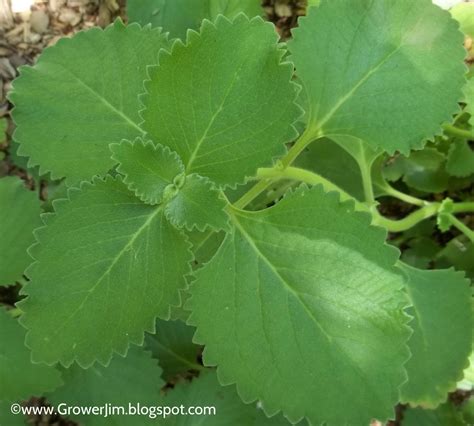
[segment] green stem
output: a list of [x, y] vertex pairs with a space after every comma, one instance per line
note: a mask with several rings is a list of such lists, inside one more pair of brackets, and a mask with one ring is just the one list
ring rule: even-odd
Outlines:
[[454, 213], [473, 212], [474, 212], [474, 202], [460, 202], [458, 203], [454, 203], [452, 207], [452, 212]]
[[447, 214], [446, 216], [454, 227], [458, 229], [461, 232], [473, 243], [474, 243], [474, 231], [469, 228], [461, 221], [451, 214]]
[[261, 180], [246, 193], [238, 200], [232, 205], [238, 209], [243, 209], [251, 202], [256, 198], [270, 186], [272, 182], [271, 180]]
[[281, 163], [283, 167], [287, 167], [293, 163], [293, 162], [304, 149], [313, 141], [319, 137], [315, 136], [313, 132], [309, 131], [308, 128], [295, 143], [290, 149], [286, 155], [281, 159]]
[[376, 158], [367, 158], [366, 154], [363, 148], [362, 143], [360, 143], [360, 148], [361, 152], [360, 156], [356, 160], [358, 161], [361, 173], [364, 193], [365, 197], [365, 201], [367, 205], [371, 206], [375, 205], [375, 198], [373, 188], [372, 178], [371, 173], [373, 163]]
[[382, 216], [377, 212], [373, 212], [373, 224], [384, 227], [391, 232], [402, 232], [407, 230], [413, 227], [420, 222], [426, 219], [436, 215], [441, 205], [440, 203], [430, 203], [410, 214], [404, 218], [399, 220], [394, 220], [388, 219]]
[[474, 133], [466, 130], [460, 129], [450, 124], [445, 124], [442, 126], [444, 131], [449, 135], [458, 137], [470, 140], [474, 138]]
[[427, 203], [426, 201], [412, 196], [399, 191], [391, 186], [387, 183], [382, 184], [377, 182], [373, 184], [383, 191], [384, 195], [388, 195], [403, 201], [409, 204], [415, 205], [421, 207], [426, 205]]

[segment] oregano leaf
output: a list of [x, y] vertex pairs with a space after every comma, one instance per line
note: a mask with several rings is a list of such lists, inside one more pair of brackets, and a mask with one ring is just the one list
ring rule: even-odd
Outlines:
[[187, 325], [182, 320], [157, 320], [156, 325], [156, 330], [154, 334], [146, 334], [145, 341], [145, 346], [159, 362], [163, 370], [163, 377], [167, 380], [172, 379], [178, 374], [187, 372], [189, 370], [200, 370], [204, 368], [198, 362], [198, 355], [202, 348], [192, 342], [195, 329]]
[[194, 173], [209, 178], [221, 187], [243, 183], [247, 177], [254, 176], [258, 167], [271, 164], [272, 157], [281, 156], [285, 151], [285, 144], [295, 138], [296, 134], [293, 124], [301, 113], [295, 102], [297, 86], [290, 81], [293, 70], [291, 63], [281, 61], [285, 52], [278, 44], [278, 36], [272, 24], [266, 23], [259, 17], [250, 20], [242, 14], [232, 22], [222, 16], [218, 17], [215, 23], [204, 21], [200, 33], [189, 31], [186, 45], [178, 40], [172, 45], [171, 54], [161, 50], [158, 67], [149, 67], [150, 80], [145, 82], [146, 93], [142, 98], [145, 109], [140, 113], [144, 120], [142, 126], [152, 140], [167, 146], [178, 153], [184, 164], [188, 175]]
[[22, 67], [19, 77], [15, 80], [10, 98], [15, 106], [12, 116], [17, 126], [14, 137], [20, 144], [20, 154], [30, 157], [30, 166], [40, 164], [41, 174], [50, 171], [54, 179], [64, 177], [71, 184], [105, 172], [113, 166], [108, 147], [110, 143], [126, 139], [132, 140], [143, 133], [137, 124], [141, 121], [138, 114], [139, 106], [138, 95], [142, 90], [147, 65], [156, 64], [159, 48], [167, 48], [169, 44], [165, 35], [158, 29], [142, 28], [137, 24], [126, 26], [119, 20], [104, 30], [95, 28], [77, 34], [70, 39], [62, 39], [54, 46], [45, 50], [34, 67]]
[[10, 285], [22, 277], [22, 275], [27, 266], [31, 263], [31, 259], [27, 253], [27, 249], [34, 241], [33, 230], [41, 224], [40, 215], [40, 201], [37, 193], [26, 188], [23, 181], [16, 177], [3, 177], [0, 182], [0, 285]]
[[[130, 348], [126, 357], [115, 355], [107, 367], [100, 365], [85, 369], [75, 364], [63, 370], [64, 385], [46, 397], [53, 406], [64, 404], [68, 407], [80, 406], [85, 407], [103, 407], [107, 406], [122, 407], [128, 410], [130, 405], [137, 407], [137, 403], [144, 407], [155, 407], [160, 398], [160, 390], [165, 384], [161, 377], [162, 371], [156, 360], [152, 358], [150, 353], [139, 347], [134, 346]], [[98, 425], [137, 425], [156, 424], [156, 419], [152, 419], [145, 415], [106, 415], [90, 415], [70, 416], [82, 424], [93, 426]]]
[[189, 230], [196, 228], [201, 231], [210, 228], [214, 230], [223, 230], [229, 228], [229, 219], [224, 209], [227, 204], [220, 191], [216, 189], [211, 181], [196, 174], [192, 174], [184, 177], [184, 181], [181, 187], [172, 188], [174, 193], [170, 199], [166, 204], [164, 211], [166, 216], [172, 223], [180, 228], [185, 227]]
[[[205, 426], [288, 426], [289, 422], [280, 415], [271, 418], [267, 418], [262, 409], [258, 407], [256, 403], [250, 404], [244, 404], [239, 397], [234, 387], [222, 387], [219, 383], [215, 371], [211, 371], [202, 372], [198, 378], [194, 378], [191, 383], [187, 382], [178, 383], [163, 399], [164, 404], [172, 406], [180, 406], [181, 404], [188, 406], [215, 407], [217, 414], [199, 417], [199, 424]], [[162, 420], [163, 425], [185, 426], [189, 425], [189, 419], [185, 416], [170, 416]]]
[[221, 14], [232, 20], [238, 13], [242, 12], [251, 17], [261, 15], [263, 11], [260, 0], [127, 0], [127, 13], [129, 18], [129, 22], [137, 22], [143, 25], [150, 23], [154, 26], [161, 27], [173, 37], [186, 38], [186, 33], [188, 29], [197, 30], [203, 19], [208, 19], [213, 20], [220, 14]]
[[111, 144], [109, 149], [113, 152], [112, 159], [119, 163], [117, 171], [125, 175], [124, 182], [143, 202], [150, 204], [159, 204], [163, 199], [163, 194], [167, 186], [171, 185], [176, 177], [184, 174], [184, 167], [178, 156], [167, 147], [160, 145], [155, 145], [150, 141], [145, 142], [141, 138], [137, 138], [134, 142], [127, 141], [123, 141], [119, 144]]
[[415, 330], [408, 343], [412, 356], [405, 366], [408, 376], [408, 381], [401, 388], [401, 401], [415, 405], [420, 405], [426, 408], [434, 408], [446, 400], [448, 393], [456, 388], [456, 383], [462, 378], [464, 369], [467, 365], [472, 348], [472, 315], [470, 282], [465, 278], [464, 274], [453, 270], [421, 270], [400, 264], [402, 269], [407, 276], [406, 286], [410, 300], [413, 306], [408, 311], [414, 318], [410, 325]]
[[18, 403], [33, 396], [42, 396], [45, 392], [54, 390], [57, 386], [61, 385], [61, 379], [59, 371], [52, 367], [42, 364], [33, 364], [30, 359], [30, 352], [24, 343], [25, 335], [26, 331], [20, 325], [16, 319], [9, 315], [5, 309], [0, 308], [0, 340], [2, 343], [0, 350], [0, 381], [1, 385], [0, 390], [0, 401], [5, 402], [13, 402]]
[[[402, 291], [403, 279], [393, 268], [398, 256], [398, 251], [384, 244], [385, 232], [369, 225], [369, 215], [354, 212], [351, 203], [340, 203], [336, 193], [325, 194], [319, 185], [309, 189], [302, 188], [284, 198], [276, 206], [260, 212], [247, 212], [235, 210], [232, 216], [234, 227], [210, 262], [196, 272], [196, 280], [191, 287], [192, 296], [187, 306], [192, 312], [188, 323], [197, 327], [195, 342], [205, 345], [204, 365], [217, 366], [220, 382], [225, 385], [235, 383], [244, 402], [260, 400], [267, 415], [272, 415], [281, 410], [290, 421], [295, 422], [306, 416], [312, 424], [367, 424], [372, 417], [384, 420], [393, 416], [393, 405], [398, 401], [398, 388], [405, 380], [404, 363], [409, 356], [406, 342], [410, 334], [403, 309], [408, 303]], [[339, 405], [345, 410], [335, 410]]]
[[170, 305], [180, 305], [180, 290], [186, 287], [184, 275], [188, 273], [192, 255], [185, 235], [173, 227], [164, 217], [162, 206], [152, 206], [142, 203], [120, 180], [108, 177], [104, 180], [97, 179], [92, 183], [84, 183], [80, 189], [73, 188], [69, 192], [69, 200], [59, 200], [54, 203], [56, 215], [46, 217], [47, 226], [37, 231], [38, 244], [30, 250], [36, 261], [26, 273], [32, 281], [22, 289], [28, 297], [18, 305], [25, 312], [20, 322], [29, 330], [26, 340], [34, 360], [52, 363], [59, 361], [67, 367], [75, 360], [83, 367], [89, 366], [97, 360], [106, 366], [114, 351], [125, 355], [130, 343], [142, 344], [145, 331], [153, 332], [156, 317], [169, 318]]
[[301, 18], [298, 29], [294, 29], [294, 38], [289, 45], [298, 75], [308, 94], [310, 102], [308, 117], [308, 135], [315, 138], [322, 135], [332, 137], [347, 137], [365, 140], [373, 148], [381, 148], [390, 153], [397, 151], [407, 154], [411, 149], [422, 147], [424, 140], [440, 133], [442, 122], [451, 121], [452, 116], [459, 108], [457, 103], [461, 98], [461, 91], [465, 81], [463, 38], [456, 23], [447, 12], [432, 4], [430, 0], [409, 1], [367, 0], [352, 2], [345, 0], [326, 0], [317, 8], [309, 8], [307, 17]]

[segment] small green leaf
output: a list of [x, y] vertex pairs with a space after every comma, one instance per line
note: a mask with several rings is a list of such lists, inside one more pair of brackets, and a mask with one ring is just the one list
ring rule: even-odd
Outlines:
[[26, 330], [19, 325], [17, 320], [12, 317], [2, 308], [0, 308], [0, 340], [2, 344], [0, 348], [0, 381], [1, 385], [0, 390], [0, 401], [14, 403], [18, 403], [33, 396], [42, 396], [46, 391], [51, 391], [61, 384], [60, 372], [54, 368], [41, 364], [33, 364], [30, 359], [30, 351], [26, 348], [24, 343]]
[[451, 403], [447, 403], [440, 406], [435, 410], [428, 410], [421, 408], [408, 408], [404, 413], [404, 419], [402, 425], [405, 426], [466, 426], [462, 419], [461, 415]]
[[[77, 365], [73, 365], [63, 371], [64, 385], [51, 394], [47, 396], [48, 402], [57, 407], [60, 403], [70, 407], [76, 406], [87, 407], [103, 407], [108, 406], [123, 407], [128, 410], [129, 404], [135, 407], [139, 404], [143, 407], [155, 407], [160, 397], [160, 390], [165, 384], [161, 377], [162, 371], [157, 362], [151, 355], [140, 347], [132, 347], [125, 358], [115, 354], [108, 367], [95, 366], [88, 369], [84, 369]], [[105, 412], [100, 415], [90, 415], [70, 416], [82, 424], [91, 425], [131, 425], [156, 424], [156, 420], [151, 419], [144, 415], [111, 415], [104, 418]]]
[[128, 187], [132, 191], [144, 202], [150, 204], [159, 204], [163, 199], [163, 194], [167, 186], [172, 184], [175, 178], [184, 173], [184, 167], [181, 161], [175, 152], [170, 151], [170, 149], [161, 145], [154, 145], [151, 141], [145, 142], [139, 137], [133, 142], [123, 141], [119, 144], [111, 144], [110, 148], [113, 154], [112, 159], [119, 163], [117, 171], [125, 175], [124, 182]]
[[[274, 207], [260, 212], [234, 211], [232, 217], [234, 227], [210, 262], [196, 272], [196, 280], [191, 287], [192, 297], [187, 306], [192, 312], [188, 323], [197, 327], [195, 342], [205, 345], [204, 364], [211, 366], [218, 365], [219, 378], [223, 385], [236, 383], [241, 397], [246, 402], [260, 400], [266, 413], [271, 416], [281, 410], [293, 423], [306, 416], [312, 424], [368, 424], [371, 418], [386, 419], [393, 416], [393, 406], [398, 400], [398, 388], [406, 378], [403, 366], [409, 355], [405, 344], [410, 334], [402, 308], [407, 305], [402, 277], [392, 268], [398, 257], [398, 251], [384, 244], [385, 231], [369, 226], [369, 215], [354, 212], [351, 203], [340, 203], [335, 193], [325, 194], [319, 185], [308, 190], [303, 187], [287, 196]], [[334, 410], [337, 405], [344, 410]]]
[[26, 273], [32, 281], [23, 290], [28, 297], [18, 305], [25, 312], [20, 322], [28, 329], [27, 344], [32, 348], [34, 360], [52, 363], [58, 361], [67, 366], [75, 360], [82, 366], [89, 366], [97, 360], [106, 366], [114, 351], [125, 355], [130, 343], [142, 344], [144, 331], [154, 332], [155, 317], [169, 318], [170, 305], [180, 305], [180, 290], [186, 287], [184, 276], [190, 271], [189, 263], [192, 259], [187, 238], [164, 218], [163, 208], [144, 204], [118, 179], [107, 178], [83, 184], [80, 190], [74, 188], [69, 191], [69, 200], [61, 200], [54, 203], [56, 214], [45, 217], [47, 226], [37, 232], [38, 244], [30, 250], [36, 261]]
[[150, 350], [155, 358], [158, 359], [159, 363], [163, 370], [163, 375], [166, 380], [171, 379], [177, 375], [192, 370], [200, 370], [204, 368], [198, 362], [198, 356], [201, 349], [198, 345], [194, 344], [192, 340], [195, 330], [193, 327], [187, 326], [184, 322], [179, 320], [171, 321], [157, 320], [155, 334], [146, 334], [145, 347]]
[[407, 277], [406, 287], [413, 306], [408, 312], [413, 315], [414, 319], [410, 324], [414, 332], [408, 343], [412, 356], [405, 366], [408, 376], [408, 382], [401, 387], [401, 398], [403, 402], [430, 408], [434, 408], [439, 404], [445, 401], [448, 393], [456, 388], [456, 384], [462, 377], [471, 350], [472, 340], [471, 332], [472, 328], [471, 290], [469, 280], [465, 279], [464, 274], [453, 270], [420, 270], [401, 264], [399, 265]]
[[474, 38], [474, 4], [470, 3], [460, 3], [451, 8], [450, 12], [454, 18], [459, 22], [461, 31], [467, 36]]
[[[166, 395], [162, 402], [167, 405], [174, 406], [179, 406], [182, 404], [188, 406], [215, 407], [216, 411], [216, 415], [210, 415], [199, 417], [197, 423], [204, 426], [287, 426], [290, 424], [280, 415], [268, 419], [261, 408], [257, 407], [256, 403], [248, 404], [244, 404], [240, 399], [234, 387], [223, 387], [219, 384], [215, 371], [208, 371], [202, 373], [190, 383], [186, 382], [178, 384], [175, 388]], [[162, 425], [187, 426], [190, 424], [187, 416], [170, 416], [162, 421]]]
[[294, 102], [296, 97], [296, 85], [290, 81], [293, 70], [291, 63], [281, 62], [284, 51], [278, 44], [278, 36], [273, 26], [259, 18], [249, 19], [240, 14], [232, 23], [221, 15], [214, 23], [205, 20], [200, 33], [189, 32], [186, 46], [180, 40], [174, 43], [171, 54], [161, 50], [159, 66], [149, 68], [150, 80], [145, 82], [146, 92], [143, 98], [145, 108], [141, 113], [144, 120], [143, 127], [151, 139], [169, 147], [178, 153], [186, 168], [186, 174], [196, 173], [210, 179], [222, 187], [244, 182], [246, 178], [255, 175], [258, 166], [271, 165], [272, 158], [285, 153], [285, 143], [297, 137], [293, 124], [300, 114], [300, 110]]
[[452, 176], [459, 177], [465, 177], [469, 176], [474, 173], [474, 151], [470, 147], [466, 140], [458, 139], [454, 139], [451, 144], [448, 155], [446, 167], [447, 172]]
[[15, 283], [22, 275], [27, 266], [31, 263], [31, 258], [27, 253], [27, 249], [34, 241], [33, 230], [37, 227], [41, 225], [40, 214], [40, 201], [37, 193], [26, 189], [22, 180], [15, 177], [5, 177], [0, 180], [0, 281], [0, 285], [10, 285]]
[[178, 37], [184, 40], [188, 29], [198, 30], [203, 19], [213, 20], [220, 14], [221, 14], [232, 20], [238, 13], [242, 12], [251, 17], [261, 15], [263, 11], [260, 0], [127, 0], [127, 11], [130, 22], [137, 22], [143, 25], [150, 23], [154, 26], [161, 27], [173, 37]]
[[96, 28], [78, 33], [72, 39], [64, 38], [52, 47], [45, 50], [34, 67], [23, 67], [19, 77], [15, 80], [10, 98], [15, 106], [12, 116], [17, 126], [14, 136], [21, 146], [19, 153], [30, 157], [30, 166], [40, 164], [42, 174], [50, 170], [54, 179], [66, 177], [69, 185], [105, 172], [113, 166], [108, 147], [109, 143], [118, 142], [124, 138], [132, 140], [143, 133], [138, 124], [140, 120], [138, 113], [139, 107], [138, 94], [142, 91], [147, 65], [156, 64], [159, 48], [167, 48], [169, 44], [165, 35], [158, 29], [142, 28], [137, 24], [126, 26], [120, 21], [103, 30]]
[[440, 132], [442, 123], [451, 120], [453, 114], [459, 110], [458, 103], [465, 80], [463, 38], [456, 23], [447, 12], [433, 5], [430, 0], [404, 1], [380, 0], [362, 0], [355, 2], [344, 0], [326, 0], [317, 8], [308, 8], [308, 17], [300, 18], [299, 28], [294, 31], [294, 39], [288, 44], [299, 76], [308, 94], [311, 103], [308, 115], [308, 136], [349, 137], [364, 140], [374, 148], [381, 148], [390, 153], [397, 151], [407, 154], [411, 149], [422, 147], [423, 141]]
[[165, 210], [166, 217], [175, 225], [180, 228], [185, 227], [189, 230], [196, 228], [201, 231], [210, 228], [214, 230], [223, 230], [229, 228], [229, 218], [224, 209], [227, 204], [220, 191], [215, 188], [211, 181], [196, 174], [192, 174], [186, 177], [182, 187], [176, 189], [170, 200], [166, 203]]

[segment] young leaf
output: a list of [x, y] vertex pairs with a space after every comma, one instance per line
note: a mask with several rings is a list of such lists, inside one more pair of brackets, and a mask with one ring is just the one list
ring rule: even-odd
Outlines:
[[127, 0], [127, 11], [130, 22], [137, 22], [143, 25], [150, 23], [154, 26], [161, 27], [173, 37], [178, 37], [184, 40], [188, 29], [197, 30], [203, 19], [207, 19], [214, 20], [220, 13], [230, 19], [234, 18], [238, 13], [242, 12], [249, 16], [254, 16], [261, 15], [263, 11], [259, 0]]
[[165, 189], [168, 185], [171, 185], [176, 177], [183, 174], [184, 170], [184, 166], [178, 156], [168, 148], [161, 145], [154, 145], [151, 141], [145, 142], [139, 137], [133, 142], [123, 141], [119, 144], [111, 144], [109, 149], [113, 152], [112, 159], [119, 163], [117, 171], [125, 175], [124, 182], [143, 202], [150, 204], [158, 204], [162, 202]]
[[306, 416], [312, 424], [367, 424], [371, 418], [387, 419], [393, 415], [393, 405], [398, 401], [398, 386], [406, 379], [403, 365], [408, 357], [407, 341], [410, 334], [402, 308], [408, 303], [402, 291], [403, 279], [392, 268], [398, 256], [398, 251], [384, 244], [385, 232], [369, 225], [369, 216], [354, 212], [350, 203], [340, 203], [335, 193], [326, 194], [317, 186], [309, 190], [302, 188], [287, 196], [274, 207], [260, 212], [235, 211], [233, 215], [234, 231], [228, 234], [219, 250], [210, 262], [196, 272], [196, 280], [191, 289], [189, 324], [197, 326], [195, 341], [205, 345], [204, 356], [205, 365], [217, 365], [221, 384], [237, 383], [239, 393], [245, 402], [261, 400], [266, 414], [271, 415], [281, 410], [293, 423]]
[[465, 426], [465, 423], [462, 419], [461, 415], [451, 403], [447, 403], [442, 405], [435, 410], [427, 410], [420, 408], [408, 408], [404, 413], [403, 426]]
[[165, 379], [169, 379], [181, 373], [184, 373], [189, 370], [200, 370], [203, 368], [197, 361], [198, 355], [200, 351], [200, 347], [192, 342], [195, 329], [186, 325], [182, 320], [171, 321], [157, 320], [155, 334], [146, 334], [145, 343], [146, 347], [150, 350], [155, 358], [159, 360], [159, 364], [163, 369], [163, 375]]
[[[240, 399], [234, 387], [223, 387], [219, 384], [214, 370], [202, 373], [190, 383], [180, 383], [171, 391], [167, 394], [163, 400], [164, 404], [172, 406], [179, 406], [182, 404], [186, 406], [199, 406], [203, 407], [210, 406], [216, 408], [216, 415], [210, 415], [199, 417], [198, 424], [206, 426], [286, 426], [290, 424], [280, 415], [268, 419], [260, 408], [255, 404], [246, 405]], [[161, 421], [163, 425], [184, 426], [189, 425], [187, 416], [170, 416]]]
[[185, 177], [181, 188], [177, 187], [175, 189], [171, 188], [174, 193], [171, 198], [167, 203], [164, 210], [167, 218], [175, 225], [181, 228], [185, 227], [189, 230], [196, 228], [202, 232], [208, 227], [214, 230], [223, 230], [229, 228], [229, 219], [224, 210], [226, 203], [225, 199], [215, 187], [211, 181], [196, 174], [192, 174]]
[[413, 306], [408, 312], [413, 315], [414, 319], [410, 324], [414, 332], [408, 343], [412, 356], [405, 366], [408, 376], [408, 382], [401, 387], [401, 398], [403, 402], [430, 408], [434, 408], [440, 403], [445, 401], [448, 393], [456, 388], [456, 384], [462, 377], [471, 350], [472, 340], [471, 332], [472, 324], [471, 290], [469, 280], [465, 279], [464, 274], [450, 270], [420, 270], [401, 264], [401, 268], [408, 277], [406, 285], [410, 300]]
[[23, 67], [19, 78], [15, 80], [13, 92], [10, 97], [15, 106], [12, 115], [17, 125], [14, 138], [21, 144], [20, 154], [31, 157], [30, 165], [41, 165], [41, 174], [51, 170], [53, 178], [66, 177], [69, 184], [103, 173], [113, 166], [108, 146], [112, 142], [118, 142], [124, 138], [133, 139], [144, 132], [137, 126], [140, 120], [138, 115], [139, 103], [137, 96], [142, 90], [147, 65], [156, 64], [159, 49], [168, 47], [167, 38], [158, 29], [142, 28], [136, 24], [125, 27], [121, 21], [117, 21], [105, 30], [96, 28], [76, 34], [72, 39], [62, 39], [55, 46], [45, 50], [34, 67]]
[[88, 367], [96, 360], [106, 366], [114, 351], [124, 355], [130, 343], [142, 344], [144, 331], [153, 332], [156, 317], [169, 318], [170, 305], [180, 305], [179, 291], [186, 286], [184, 275], [188, 273], [192, 257], [186, 237], [166, 220], [161, 207], [146, 205], [134, 196], [119, 179], [109, 178], [82, 184], [81, 190], [71, 188], [68, 201], [60, 200], [55, 203], [56, 215], [47, 219], [47, 226], [37, 232], [38, 245], [31, 250], [36, 262], [27, 272], [32, 281], [23, 289], [28, 298], [19, 304], [24, 312], [21, 321], [28, 330], [27, 343], [33, 352], [33, 359], [51, 363], [59, 361], [66, 366], [76, 360], [81, 366]]
[[220, 15], [214, 24], [205, 20], [199, 33], [189, 32], [186, 46], [179, 40], [173, 44], [171, 55], [163, 51], [159, 58], [160, 66], [149, 68], [150, 80], [145, 83], [147, 93], [143, 96], [144, 109], [141, 113], [144, 120], [143, 127], [151, 139], [169, 147], [177, 152], [185, 165], [187, 174], [195, 173], [209, 178], [220, 186], [234, 185], [255, 174], [258, 167], [271, 164], [271, 158], [285, 153], [285, 143], [291, 141], [296, 135], [293, 125], [301, 112], [294, 102], [296, 97], [296, 85], [290, 82], [293, 66], [289, 63], [280, 61], [285, 51], [278, 46], [278, 36], [273, 26], [259, 18], [249, 20], [244, 15], [240, 15], [232, 22]]
[[25, 347], [24, 342], [26, 331], [18, 324], [17, 320], [12, 317], [2, 308], [0, 308], [0, 340], [2, 344], [0, 348], [0, 381], [1, 385], [0, 390], [0, 401], [13, 403], [14, 402], [18, 403], [32, 396], [41, 396], [47, 391], [51, 391], [61, 384], [61, 380], [59, 371], [52, 367], [40, 364], [33, 364], [30, 359], [30, 351]]
[[27, 266], [31, 263], [31, 259], [25, 250], [34, 242], [33, 230], [41, 224], [40, 215], [40, 202], [37, 193], [26, 189], [22, 180], [16, 177], [5, 177], [0, 180], [0, 257], [1, 261], [0, 268], [0, 285], [7, 285], [14, 284], [16, 280], [20, 279]]
[[300, 19], [299, 29], [294, 30], [294, 38], [289, 45], [298, 75], [308, 93], [310, 105], [307, 134], [315, 138], [321, 135], [358, 138], [367, 142], [374, 148], [381, 148], [390, 153], [400, 151], [406, 154], [413, 148], [421, 148], [423, 140], [441, 131], [441, 123], [451, 120], [452, 114], [456, 112], [465, 80], [463, 39], [456, 23], [447, 12], [433, 5], [430, 0], [406, 1], [378, 0], [363, 0], [355, 2], [344, 0], [326, 0], [317, 8], [309, 8], [308, 17]]
[[[115, 355], [107, 367], [97, 366], [88, 369], [84, 369], [77, 365], [73, 365], [63, 371], [64, 385], [51, 394], [47, 396], [48, 401], [57, 406], [62, 403], [68, 406], [97, 407], [113, 406], [122, 407], [128, 410], [130, 404], [134, 406], [138, 404], [142, 406], [155, 407], [160, 397], [160, 390], [165, 384], [161, 377], [162, 371], [156, 360], [151, 357], [150, 353], [145, 351], [140, 347], [132, 347], [125, 358], [121, 356]], [[84, 415], [72, 417], [82, 424], [89, 426], [102, 425], [133, 425], [156, 424], [156, 422], [146, 416], [134, 415], [121, 415], [104, 417], [104, 413], [100, 415]]]

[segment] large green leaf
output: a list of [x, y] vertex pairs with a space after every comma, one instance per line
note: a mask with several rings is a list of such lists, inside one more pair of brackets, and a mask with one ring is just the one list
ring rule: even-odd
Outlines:
[[61, 384], [60, 372], [54, 368], [40, 364], [33, 364], [30, 359], [30, 351], [26, 348], [24, 342], [26, 331], [19, 325], [17, 320], [12, 317], [2, 308], [0, 308], [0, 340], [2, 343], [0, 349], [0, 401], [17, 403], [32, 396], [42, 396], [44, 392], [51, 391]]
[[163, 425], [186, 426], [197, 424], [204, 426], [286, 426], [290, 424], [280, 415], [270, 418], [266, 417], [261, 408], [258, 408], [256, 404], [245, 405], [240, 399], [235, 390], [235, 387], [223, 387], [219, 384], [214, 370], [202, 373], [190, 383], [180, 383], [171, 391], [166, 395], [162, 402], [167, 405], [172, 406], [179, 406], [182, 404], [186, 406], [215, 407], [216, 411], [216, 415], [205, 415], [196, 417], [192, 421], [186, 416], [170, 416], [161, 421]]
[[186, 31], [189, 29], [197, 30], [201, 24], [202, 20], [206, 18], [212, 20], [216, 18], [220, 13], [231, 19], [235, 17], [240, 11], [250, 16], [254, 16], [261, 15], [263, 11], [260, 4], [261, 0], [127, 0], [127, 11], [130, 22], [137, 22], [143, 25], [150, 23], [154, 26], [163, 27], [164, 30], [169, 32], [172, 37], [186, 38]]
[[160, 365], [163, 369], [163, 374], [165, 379], [169, 379], [181, 373], [185, 373], [189, 370], [200, 370], [204, 367], [198, 363], [198, 355], [200, 351], [200, 347], [192, 342], [192, 338], [195, 331], [193, 327], [187, 326], [183, 321], [177, 320], [171, 321], [157, 320], [155, 334], [146, 334], [146, 346], [159, 361]]
[[[148, 352], [139, 347], [132, 347], [125, 358], [115, 355], [107, 367], [99, 366], [84, 369], [77, 365], [73, 365], [63, 371], [64, 385], [48, 396], [48, 401], [56, 407], [61, 404], [71, 407], [75, 406], [88, 407], [103, 407], [107, 406], [122, 407], [128, 411], [130, 405], [136, 408], [138, 403], [143, 407], [156, 407], [160, 397], [160, 390], [165, 384], [161, 377], [162, 370]], [[97, 425], [137, 425], [156, 424], [156, 420], [152, 419], [145, 415], [106, 415], [103, 411], [102, 415], [91, 415], [67, 416], [88, 426]]]
[[294, 39], [289, 45], [298, 75], [308, 93], [310, 104], [308, 120], [308, 132], [311, 137], [323, 136], [351, 137], [364, 140], [374, 148], [382, 148], [391, 153], [397, 150], [407, 154], [411, 148], [422, 147], [422, 141], [441, 131], [441, 124], [445, 121], [451, 121], [451, 115], [457, 111], [465, 74], [463, 40], [456, 23], [447, 12], [433, 5], [430, 0], [376, 0], [362, 0], [355, 2], [344, 0], [326, 0], [317, 8], [309, 8], [308, 17], [300, 19], [299, 28], [294, 31]]
[[105, 30], [95, 28], [85, 32], [80, 32], [71, 39], [62, 39], [55, 46], [45, 50], [34, 67], [23, 67], [19, 78], [15, 79], [13, 92], [10, 97], [15, 106], [12, 115], [17, 125], [14, 137], [21, 145], [19, 153], [31, 157], [30, 165], [41, 165], [41, 174], [51, 170], [53, 178], [66, 177], [70, 184], [107, 171], [113, 165], [108, 147], [110, 142], [118, 142], [123, 138], [132, 139], [143, 133], [138, 124], [140, 120], [138, 113], [139, 107], [138, 94], [143, 91], [143, 81], [146, 77], [146, 65], [156, 64], [159, 49], [168, 47], [167, 39], [158, 29], [142, 28], [137, 24], [125, 27], [121, 21], [117, 21]]
[[234, 231], [228, 234], [219, 250], [209, 263], [195, 273], [197, 278], [191, 289], [192, 297], [188, 306], [192, 312], [188, 323], [197, 326], [195, 341], [205, 345], [204, 356], [205, 365], [217, 365], [221, 384], [237, 383], [240, 396], [247, 402], [261, 400], [266, 413], [271, 415], [281, 410], [293, 423], [305, 416], [314, 424], [340, 425], [345, 424], [367, 424], [371, 418], [387, 419], [393, 415], [393, 405], [398, 401], [398, 387], [405, 379], [403, 364], [408, 357], [407, 341], [410, 334], [402, 308], [408, 304], [402, 291], [404, 279], [392, 268], [398, 256], [398, 251], [384, 244], [385, 232], [369, 225], [369, 215], [354, 212], [351, 203], [340, 203], [335, 193], [325, 194], [319, 185], [309, 190], [302, 188], [287, 196], [274, 207], [260, 212], [235, 211], [233, 215]]
[[130, 342], [139, 344], [143, 342], [144, 331], [154, 332], [155, 316], [168, 319], [171, 305], [180, 305], [179, 290], [186, 286], [184, 276], [189, 270], [189, 262], [192, 258], [187, 239], [166, 220], [161, 207], [145, 205], [119, 180], [108, 179], [83, 184], [81, 189], [70, 189], [69, 199], [55, 202], [56, 216], [47, 216], [47, 226], [37, 231], [38, 243], [31, 251], [36, 261], [27, 272], [32, 281], [23, 289], [28, 298], [19, 305], [25, 313], [20, 321], [28, 328], [27, 343], [33, 352], [33, 359], [52, 363], [58, 361], [67, 366], [75, 359], [82, 366], [89, 366], [96, 360], [106, 365], [114, 351], [125, 355]]
[[26, 189], [22, 180], [15, 177], [5, 177], [0, 180], [0, 285], [5, 285], [14, 284], [16, 280], [20, 279], [27, 266], [31, 263], [31, 259], [27, 253], [27, 249], [34, 241], [33, 230], [41, 224], [40, 215], [40, 201], [37, 193], [30, 191]]
[[221, 186], [243, 183], [246, 177], [253, 176], [259, 166], [271, 165], [272, 158], [285, 153], [285, 143], [291, 141], [296, 135], [293, 124], [301, 112], [294, 102], [296, 97], [295, 85], [289, 81], [294, 67], [289, 63], [280, 61], [285, 51], [278, 46], [278, 36], [272, 24], [266, 23], [260, 18], [249, 19], [240, 14], [232, 23], [221, 15], [214, 23], [205, 20], [200, 33], [189, 32], [186, 46], [179, 40], [173, 45], [171, 55], [163, 50], [159, 60], [161, 66], [149, 68], [150, 81], [145, 82], [147, 93], [143, 98], [145, 108], [141, 113], [144, 120], [143, 126], [152, 140], [168, 146], [178, 154], [185, 165], [187, 174], [196, 173], [209, 178]]
[[414, 319], [410, 324], [414, 331], [409, 343], [412, 356], [405, 366], [408, 374], [408, 381], [401, 389], [401, 401], [433, 408], [447, 399], [447, 392], [454, 390], [458, 381], [462, 378], [464, 369], [467, 365], [472, 343], [472, 316], [470, 283], [463, 274], [452, 270], [419, 270], [402, 264], [401, 268], [407, 276], [407, 289], [412, 305], [409, 312], [413, 315]]

